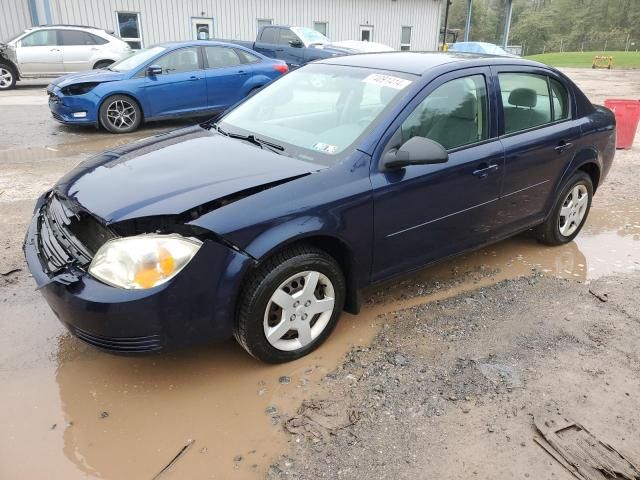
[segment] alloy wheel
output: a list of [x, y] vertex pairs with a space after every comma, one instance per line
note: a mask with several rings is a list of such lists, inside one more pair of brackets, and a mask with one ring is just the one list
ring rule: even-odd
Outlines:
[[130, 128], [135, 124], [136, 118], [136, 111], [134, 106], [126, 100], [118, 99], [109, 104], [107, 111], [107, 119], [112, 127], [118, 130], [125, 130]]
[[1, 67], [0, 68], [0, 89], [7, 89], [11, 87], [13, 83], [13, 73], [9, 70], [5, 68]]
[[318, 338], [327, 326], [332, 316], [335, 304], [335, 292], [333, 284], [327, 276], [317, 271], [305, 271], [291, 276], [276, 289], [268, 302], [264, 316], [264, 333], [267, 340], [276, 349], [284, 351], [294, 351], [305, 347]]
[[558, 224], [559, 230], [563, 236], [568, 237], [572, 235], [580, 226], [585, 216], [589, 202], [589, 196], [588, 191], [585, 185], [578, 184], [571, 189], [565, 198], [561, 207]]

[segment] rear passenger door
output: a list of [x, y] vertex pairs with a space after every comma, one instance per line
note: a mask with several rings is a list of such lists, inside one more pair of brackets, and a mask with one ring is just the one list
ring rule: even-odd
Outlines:
[[100, 46], [108, 42], [106, 40], [84, 31], [67, 29], [58, 30], [58, 38], [63, 60], [65, 72], [76, 72], [85, 70], [89, 70], [93, 68], [93, 60], [95, 56], [100, 50]]
[[244, 56], [241, 56], [236, 49], [228, 47], [218, 46], [208, 46], [204, 48], [205, 72], [207, 88], [208, 107], [212, 110], [222, 110], [235, 103], [243, 97], [244, 91], [244, 85], [246, 81], [250, 76], [252, 69], [251, 65], [243, 63]]
[[500, 90], [500, 138], [505, 150], [505, 177], [497, 215], [496, 234], [508, 233], [528, 226], [544, 216], [547, 205], [559, 179], [571, 160], [575, 151], [575, 143], [580, 133], [579, 127], [573, 119], [573, 107], [568, 88], [564, 85], [563, 80], [547, 70], [528, 67], [510, 67], [493, 68]]

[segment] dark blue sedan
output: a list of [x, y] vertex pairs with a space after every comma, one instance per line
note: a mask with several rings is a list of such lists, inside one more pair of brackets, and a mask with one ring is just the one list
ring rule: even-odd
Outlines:
[[279, 79], [235, 107], [216, 122], [186, 128], [109, 151], [76, 167], [38, 200], [24, 249], [32, 275], [54, 312], [73, 334], [93, 345], [112, 352], [146, 352], [233, 337], [252, 355], [267, 362], [289, 361], [313, 351], [331, 333], [342, 311], [358, 312], [360, 288], [533, 228], [540, 241], [553, 246], [571, 242], [585, 223], [594, 193], [610, 170], [615, 150], [615, 119], [609, 110], [592, 104], [570, 79], [552, 68], [526, 60], [458, 54], [399, 52], [342, 57], [311, 63]]
[[64, 124], [101, 126], [113, 133], [126, 133], [137, 129], [142, 122], [187, 116], [210, 115], [224, 110], [289, 70], [283, 61], [268, 58], [256, 52], [240, 46], [219, 42], [205, 42], [199, 41], [162, 44], [140, 51], [104, 69], [75, 73], [58, 78], [48, 86], [49, 104], [53, 117]]

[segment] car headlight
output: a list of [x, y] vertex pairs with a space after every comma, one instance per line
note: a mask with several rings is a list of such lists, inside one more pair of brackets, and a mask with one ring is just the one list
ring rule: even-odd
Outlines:
[[89, 82], [85, 83], [82, 83], [70, 85], [61, 89], [62, 93], [67, 96], [82, 95], [87, 93], [97, 86], [100, 82]]
[[136, 236], [115, 239], [107, 242], [99, 248], [89, 267], [89, 273], [100, 281], [113, 286], [128, 289], [147, 289], [163, 284], [179, 273], [195, 255], [203, 243], [195, 238], [187, 238], [177, 234], [145, 234]]

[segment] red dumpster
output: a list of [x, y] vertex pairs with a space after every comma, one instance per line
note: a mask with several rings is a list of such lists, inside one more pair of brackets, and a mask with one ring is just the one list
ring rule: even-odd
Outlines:
[[640, 118], [640, 101], [619, 99], [607, 99], [604, 103], [605, 106], [614, 112], [616, 120], [616, 148], [621, 149], [631, 149]]

